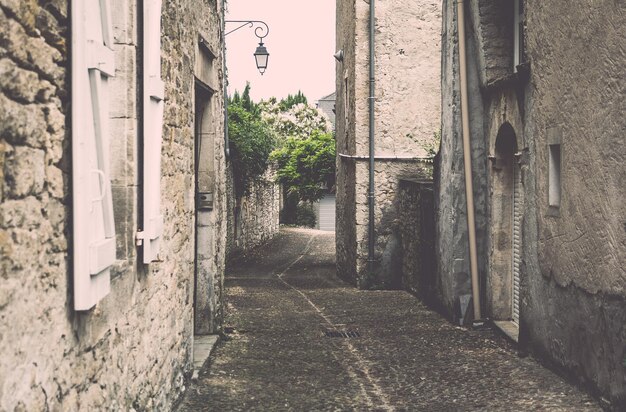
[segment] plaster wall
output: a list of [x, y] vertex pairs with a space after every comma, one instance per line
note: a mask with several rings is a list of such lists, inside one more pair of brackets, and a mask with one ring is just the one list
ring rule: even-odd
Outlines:
[[[401, 177], [428, 178], [432, 171], [417, 161], [377, 161], [376, 168], [375, 218], [376, 222], [376, 273], [372, 276], [367, 273], [368, 179], [368, 162], [363, 160], [346, 159], [340, 155], [369, 156], [369, 2], [356, 1], [338, 4], [337, 22], [338, 26], [337, 48], [344, 50], [344, 61], [337, 65], [337, 150], [338, 154], [337, 219], [337, 258], [339, 275], [364, 287], [388, 287], [399, 244], [392, 235], [392, 223], [396, 218], [396, 194]], [[414, 2], [394, 1], [376, 3], [376, 37], [375, 41], [376, 67], [375, 133], [376, 156], [418, 158], [427, 156], [434, 147], [439, 128], [440, 110], [440, 95], [439, 91], [441, 11], [439, 1], [425, 0]], [[347, 94], [349, 104], [344, 108]], [[346, 94], [346, 73], [348, 78]]]
[[[165, 83], [165, 106], [161, 186], [165, 225], [161, 249], [161, 261], [145, 265], [138, 262], [134, 237], [139, 223], [141, 187], [139, 168], [140, 115], [138, 85], [141, 47], [138, 34], [138, 3], [133, 0], [112, 0], [111, 5], [114, 32], [116, 75], [111, 81], [111, 172], [117, 240], [117, 260], [113, 268], [111, 292], [90, 311], [74, 312], [72, 303], [71, 196], [71, 158], [69, 45], [70, 1], [1, 1], [0, 6], [0, 191], [0, 345], [0, 410], [168, 410], [185, 388], [185, 377], [192, 369], [194, 279], [193, 97], [195, 45], [200, 31], [212, 41], [218, 56], [222, 54], [218, 7], [214, 1], [175, 0], [164, 2], [162, 20], [162, 77]], [[216, 139], [216, 214], [225, 214], [223, 142]], [[223, 271], [225, 232], [224, 215], [216, 224], [213, 244], [216, 279], [221, 280]], [[217, 131], [222, 130], [221, 115], [216, 120]], [[217, 106], [222, 106], [222, 95], [215, 96]]]
[[[527, 235], [534, 245], [527, 252], [530, 257], [527, 270], [528, 286], [524, 323], [529, 344], [592, 385], [619, 409], [626, 407], [626, 263], [626, 194], [624, 190], [626, 151], [624, 141], [626, 98], [626, 86], [623, 80], [623, 68], [626, 63], [623, 28], [626, 24], [626, 5], [622, 2], [585, 0], [572, 9], [567, 1], [559, 0], [549, 6], [537, 1], [529, 2], [527, 14], [527, 36], [528, 54], [532, 64], [531, 78], [533, 93], [529, 111], [532, 121], [532, 154], [535, 189], [533, 204], [536, 222], [529, 222]], [[549, 144], [561, 144], [561, 203], [559, 209], [548, 205], [549, 175]]]

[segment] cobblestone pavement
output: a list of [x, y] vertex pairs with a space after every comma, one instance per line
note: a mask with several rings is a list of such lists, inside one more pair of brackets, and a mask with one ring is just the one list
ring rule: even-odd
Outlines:
[[[178, 411], [259, 411], [282, 410], [302, 411], [379, 410], [452, 411], [460, 410], [513, 411], [531, 410], [572, 411], [601, 410], [593, 399], [536, 362], [532, 357], [521, 358], [509, 342], [490, 330], [479, 331], [456, 327], [423, 305], [414, 297], [402, 291], [360, 291], [336, 278], [334, 260], [334, 238], [332, 234], [312, 230], [286, 229], [269, 244], [237, 262], [228, 272], [226, 280], [227, 307], [225, 336], [201, 372], [198, 381], [188, 389]], [[336, 330], [358, 331], [359, 337], [327, 337], [326, 332]]]

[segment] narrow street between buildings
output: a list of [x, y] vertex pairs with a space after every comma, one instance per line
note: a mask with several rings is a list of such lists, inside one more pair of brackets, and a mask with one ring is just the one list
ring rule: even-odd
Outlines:
[[472, 330], [455, 326], [420, 303], [417, 298], [403, 291], [361, 291], [339, 280], [335, 274], [333, 233], [304, 229], [283, 229], [280, 235], [268, 244], [236, 262], [228, 271], [226, 279], [226, 316], [223, 338], [186, 394], [178, 411], [292, 410], [297, 411], [342, 410], [408, 410], [431, 411], [472, 410], [557, 410], [568, 411], [601, 410], [591, 397], [541, 365], [531, 357], [520, 357], [512, 344], [491, 330]]

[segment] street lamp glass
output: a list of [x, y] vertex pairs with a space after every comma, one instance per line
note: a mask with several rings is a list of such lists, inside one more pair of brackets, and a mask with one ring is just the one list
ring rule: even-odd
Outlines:
[[261, 73], [262, 74], [264, 73], [267, 67], [268, 63], [269, 54], [266, 49], [263, 45], [263, 43], [259, 43], [259, 45], [256, 49], [255, 53], [254, 54], [256, 62], [257, 67]]

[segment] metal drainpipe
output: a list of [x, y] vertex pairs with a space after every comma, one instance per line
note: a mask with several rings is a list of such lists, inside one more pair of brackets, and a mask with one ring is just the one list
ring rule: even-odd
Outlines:
[[374, 179], [375, 175], [375, 114], [374, 110], [375, 96], [375, 0], [370, 0], [369, 18], [370, 22], [369, 39], [369, 57], [370, 61], [369, 70], [370, 81], [369, 94], [369, 190], [368, 196], [369, 204], [368, 246], [368, 258], [369, 282], [373, 281], [375, 277], [374, 269], [375, 257], [375, 196], [375, 183]]
[[229, 144], [229, 139], [228, 135], [229, 131], [228, 124], [228, 98], [227, 89], [228, 85], [227, 72], [226, 61], [225, 22], [225, 0], [221, 0], [222, 18], [222, 48], [223, 78], [224, 120], [224, 132], [225, 152], [225, 156], [227, 160], [230, 155]]
[[467, 77], [466, 46], [465, 31], [464, 0], [457, 0], [457, 25], [459, 45], [459, 53], [461, 100], [462, 129], [466, 198], [469, 241], [470, 263], [472, 287], [472, 295], [474, 314], [474, 319], [477, 320], [481, 319], [480, 296], [477, 260], [475, 218], [472, 176], [472, 164], [470, 142], [469, 111]]

